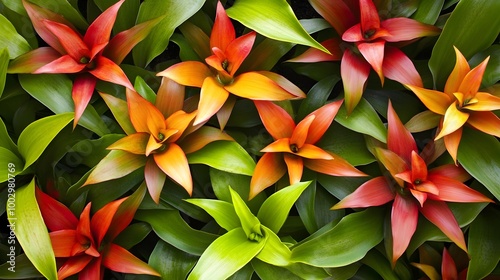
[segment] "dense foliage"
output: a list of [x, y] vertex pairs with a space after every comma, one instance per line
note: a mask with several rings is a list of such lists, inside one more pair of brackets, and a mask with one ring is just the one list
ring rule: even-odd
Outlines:
[[237, 0], [233, 1], [199, 0], [0, 0], [0, 212], [3, 222], [0, 249], [0, 279], [444, 279], [500, 279], [500, 210], [497, 204], [500, 199], [500, 41], [500, 0]]

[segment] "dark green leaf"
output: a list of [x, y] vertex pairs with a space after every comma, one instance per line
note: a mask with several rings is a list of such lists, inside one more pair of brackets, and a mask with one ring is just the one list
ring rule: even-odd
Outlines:
[[138, 210], [135, 217], [137, 220], [144, 221], [150, 224], [157, 235], [166, 242], [183, 251], [198, 256], [202, 254], [205, 250], [218, 236], [191, 228], [181, 217], [178, 211], [166, 210]]
[[135, 82], [134, 87], [139, 94], [144, 98], [153, 104], [155, 104], [156, 98], [156, 94], [151, 88], [145, 81], [142, 77], [138, 76], [137, 76], [135, 80]]
[[[468, 129], [464, 129], [458, 153], [458, 159], [460, 163], [467, 171], [470, 174], [480, 182], [498, 199], [500, 199], [500, 185], [497, 183], [500, 182], [500, 144], [495, 137], [476, 130]], [[478, 143], [482, 143], [479, 146]]]
[[366, 100], [362, 98], [359, 103], [350, 115], [348, 115], [344, 103], [340, 108], [335, 119], [339, 123], [345, 127], [351, 130], [361, 133], [369, 135], [380, 141], [385, 143], [387, 138], [387, 131], [384, 125], [379, 117], [377, 113], [373, 108]]
[[63, 16], [72, 23], [78, 28], [82, 30], [87, 30], [88, 24], [84, 17], [80, 13], [77, 9], [70, 4], [67, 0], [55, 0], [51, 1], [39, 0], [31, 0], [29, 1], [39, 6], [50, 10], [54, 12]]
[[159, 240], [149, 258], [149, 265], [151, 266], [161, 274], [162, 279], [175, 280], [185, 280], [189, 272], [194, 266], [197, 260], [196, 256], [186, 253], [161, 240]]
[[457, 47], [466, 58], [469, 58], [476, 53], [485, 49], [492, 44], [497, 37], [500, 31], [500, 18], [497, 13], [500, 9], [500, 1], [480, 0], [462, 0], [457, 5], [451, 14], [444, 27], [433, 49], [431, 57], [429, 61], [429, 67], [433, 75], [436, 89], [442, 89], [455, 64], [455, 53], [453, 50], [453, 46]]
[[144, 67], [165, 50], [169, 42], [171, 36], [176, 28], [200, 9], [205, 1], [199, 0], [187, 0], [183, 1], [167, 0], [149, 0], [143, 2], [140, 7], [138, 16], [137, 23], [141, 23], [161, 16], [165, 16], [163, 20], [153, 29], [149, 35], [134, 48], [133, 53], [135, 64], [140, 67]]
[[268, 264], [264, 262], [257, 259], [253, 259], [251, 263], [256, 272], [260, 279], [265, 280], [285, 279], [290, 280], [302, 280], [302, 278], [294, 274], [290, 271], [284, 268]]
[[366, 256], [362, 259], [362, 263], [366, 264], [376, 271], [385, 280], [396, 280], [400, 279], [392, 268], [390, 263], [385, 256], [384, 256], [376, 250], [371, 250], [373, 251], [368, 252]]
[[344, 217], [335, 227], [314, 238], [299, 244], [292, 249], [292, 261], [300, 262], [320, 267], [337, 267], [351, 264], [363, 258], [369, 250], [379, 243], [383, 238], [383, 227], [384, 209], [379, 207], [377, 208], [371, 208], [358, 213], [354, 213]]
[[484, 212], [479, 215], [471, 224], [469, 230], [468, 248], [470, 257], [469, 267], [467, 273], [467, 279], [482, 279], [491, 273], [495, 268], [499, 262], [500, 258], [500, 240], [498, 237], [498, 230], [500, 227], [500, 219], [498, 219], [500, 212], [494, 208], [486, 208]]
[[25, 253], [21, 255], [15, 256], [15, 261], [11, 262], [12, 263], [7, 262], [1, 265], [0, 266], [0, 279], [32, 279], [40, 277], [43, 277], [38, 270], [37, 270], [26, 256]]
[[6, 126], [2, 119], [0, 117], [0, 147], [3, 147], [9, 150], [14, 153], [18, 154], [18, 149], [14, 142], [12, 140], [8, 133]]
[[127, 250], [138, 244], [147, 237], [147, 236], [152, 230], [151, 226], [144, 222], [138, 222], [130, 225], [117, 236], [112, 242], [121, 246]]
[[315, 110], [326, 104], [327, 101], [334, 87], [340, 80], [340, 76], [333, 75], [325, 78], [316, 83], [309, 91], [306, 98], [302, 101], [297, 114], [297, 119], [303, 119], [309, 114]]
[[476, 66], [482, 62], [486, 57], [490, 57], [489, 61], [483, 76], [482, 83], [481, 82], [482, 87], [488, 87], [493, 85], [500, 80], [500, 45], [493, 45], [482, 52], [478, 53], [471, 58], [469, 62], [471, 67]]
[[444, 1], [445, 0], [421, 0], [419, 6], [417, 10], [412, 16], [412, 18], [421, 22], [429, 24], [435, 24], [438, 18], [443, 7]]
[[[119, 10], [113, 29], [114, 33], [120, 32], [130, 28], [134, 25], [135, 21], [130, 19], [136, 19], [139, 8], [140, 0], [126, 0], [122, 5]], [[95, 4], [103, 11], [109, 7], [117, 2], [114, 0], [94, 0]]]

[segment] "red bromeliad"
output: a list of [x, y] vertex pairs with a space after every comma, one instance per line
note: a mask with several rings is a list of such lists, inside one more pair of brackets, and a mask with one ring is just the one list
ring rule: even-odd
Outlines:
[[250, 52], [255, 41], [256, 33], [252, 32], [236, 38], [234, 26], [225, 11], [220, 1], [217, 7], [216, 17], [209, 43], [211, 55], [205, 58], [206, 64], [198, 61], [187, 61], [176, 64], [157, 74], [169, 78], [183, 85], [201, 88], [201, 92], [198, 107], [198, 114], [193, 125], [205, 122], [216, 113], [222, 130], [226, 124], [236, 100], [230, 93], [240, 97], [255, 100], [265, 100], [276, 101], [306, 97], [303, 92], [289, 81], [280, 75], [266, 71], [256, 71], [241, 73], [236, 72]]
[[463, 126], [466, 123], [479, 130], [488, 134], [500, 137], [500, 118], [491, 111], [500, 109], [500, 98], [485, 92], [478, 91], [489, 59], [489, 56], [481, 63], [471, 70], [467, 61], [458, 49], [454, 47], [456, 55], [456, 63], [454, 68], [447, 81], [443, 92], [427, 89], [413, 85], [406, 85], [409, 89], [413, 91], [417, 96], [426, 106], [430, 111], [443, 116], [439, 125], [439, 132], [435, 139], [444, 138], [445, 145], [452, 158], [457, 162], [457, 153], [462, 134]]
[[375, 155], [389, 172], [391, 176], [387, 178], [383, 176], [374, 178], [361, 185], [358, 189], [331, 208], [334, 209], [379, 206], [393, 200], [391, 220], [393, 245], [392, 256], [393, 264], [404, 253], [417, 227], [418, 213], [422, 214], [463, 250], [467, 251], [463, 234], [453, 214], [445, 202], [492, 202], [489, 198], [462, 183], [470, 177], [462, 168], [452, 164], [445, 165], [428, 170], [426, 162], [418, 153], [416, 143], [413, 137], [400, 120], [389, 102], [388, 117], [388, 132], [387, 149], [375, 147]]
[[352, 112], [361, 98], [364, 87], [370, 72], [370, 68], [374, 69], [383, 84], [386, 77], [404, 84], [409, 84], [422, 87], [422, 81], [411, 60], [398, 48], [389, 44], [393, 43], [409, 41], [417, 38], [439, 34], [440, 28], [424, 24], [412, 19], [400, 17], [381, 20], [376, 7], [372, 0], [342, 0], [338, 1], [322, 0], [309, 0], [312, 6], [324, 19], [328, 21], [341, 37], [341, 40], [337, 38], [329, 39], [321, 43], [330, 51], [331, 55], [316, 49], [310, 49], [298, 57], [288, 61], [293, 62], [305, 62], [336, 61], [341, 60], [341, 72], [344, 88], [346, 104], [348, 112]]
[[125, 0], [121, 0], [104, 11], [88, 28], [84, 36], [80, 35], [74, 26], [63, 17], [49, 10], [42, 8], [27, 1], [23, 0], [23, 4], [33, 24], [36, 31], [50, 47], [41, 47], [20, 56], [10, 63], [8, 73], [78, 73], [74, 81], [72, 92], [72, 96], [75, 106], [74, 127], [77, 124], [92, 96], [97, 80], [101, 80], [121, 85], [130, 89], [134, 88], [122, 69], [118, 66], [135, 45], [141, 41], [156, 24], [157, 20], [149, 21], [138, 25], [128, 30], [122, 31], [110, 40], [110, 35], [119, 9]]
[[290, 115], [282, 108], [272, 102], [264, 101], [254, 101], [264, 125], [275, 141], [260, 151], [265, 153], [258, 162], [251, 180], [250, 193], [250, 199], [266, 188], [275, 183], [288, 171], [290, 185], [301, 181], [304, 166], [317, 172], [334, 176], [367, 176], [363, 172], [359, 171], [342, 158], [330, 152], [313, 145], [319, 141], [332, 122], [342, 103], [342, 100], [327, 104], [308, 115], [296, 125]]
[[91, 203], [88, 203], [82, 212], [79, 219], [63, 204], [36, 188], [36, 195], [41, 212], [48, 229], [53, 249], [56, 257], [66, 259], [58, 271], [58, 279], [63, 279], [78, 273], [78, 280], [90, 280], [103, 279], [104, 271], [102, 266], [117, 272], [137, 274], [146, 274], [160, 276], [160, 274], [144, 262], [136, 257], [124, 248], [112, 242], [131, 222], [137, 209], [145, 194], [145, 189], [141, 188], [132, 195], [106, 204], [90, 218]]

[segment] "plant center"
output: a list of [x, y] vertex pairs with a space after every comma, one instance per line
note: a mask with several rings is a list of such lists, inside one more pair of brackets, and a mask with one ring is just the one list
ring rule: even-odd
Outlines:
[[363, 35], [364, 38], [366, 39], [370, 39], [376, 32], [376, 30], [374, 29], [370, 29], [366, 31], [365, 31]]
[[161, 133], [158, 134], [158, 138], [161, 142], [162, 141], [165, 139], [165, 136]]
[[298, 153], [299, 151], [299, 149], [297, 145], [295, 144], [291, 144], [290, 146], [290, 150], [294, 153]]
[[88, 64], [90, 62], [90, 58], [89, 58], [85, 56], [83, 56], [82, 58], [81, 56], [80, 63], [84, 64]]

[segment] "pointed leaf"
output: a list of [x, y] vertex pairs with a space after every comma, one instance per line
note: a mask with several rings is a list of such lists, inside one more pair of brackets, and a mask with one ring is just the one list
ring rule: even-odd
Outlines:
[[500, 259], [500, 257], [497, 252], [500, 250], [500, 241], [497, 237], [496, 229], [500, 227], [500, 222], [497, 218], [500, 213], [495, 208], [487, 208], [470, 224], [468, 246], [470, 256], [470, 260], [467, 275], [467, 279], [482, 279], [488, 275], [497, 265]]
[[[138, 220], [146, 222], [150, 224], [155, 232], [161, 239], [179, 249], [191, 254], [200, 256], [205, 250], [218, 236], [206, 232], [193, 229], [188, 225], [176, 210], [138, 210], [135, 217]], [[164, 222], [168, 220], [168, 223]]]
[[133, 53], [134, 60], [136, 65], [143, 67], [150, 63], [154, 58], [165, 50], [169, 42], [171, 36], [176, 28], [200, 9], [205, 1], [198, 0], [180, 1], [170, 0], [152, 0], [142, 2], [137, 19], [138, 24], [161, 16], [165, 16], [153, 29], [145, 39], [143, 40], [134, 48]]
[[113, 150], [106, 155], [95, 167], [87, 179], [83, 186], [102, 182], [123, 177], [138, 169], [146, 164], [147, 157], [141, 155], [137, 155], [129, 153], [124, 151], [118, 150]]
[[160, 274], [148, 265], [131, 253], [123, 248], [117, 245], [112, 243], [109, 248], [107, 252], [103, 255], [102, 260], [102, 264], [108, 268], [114, 271], [125, 273], [141, 274], [145, 274], [157, 276], [160, 276]]
[[18, 156], [11, 151], [3, 147], [0, 147], [0, 165], [5, 167], [0, 172], [0, 182], [4, 182], [11, 178], [15, 178], [14, 176], [22, 172], [22, 167], [24, 164], [22, 159], [18, 158]]
[[229, 17], [239, 21], [247, 27], [271, 39], [310, 46], [328, 52], [322, 45], [313, 39], [301, 25], [290, 6], [285, 0], [272, 1], [260, 0], [239, 0], [230, 8], [226, 11]]
[[128, 135], [132, 134], [136, 132], [130, 120], [127, 103], [126, 101], [111, 95], [99, 92], [100, 95], [103, 99], [118, 123], [123, 130]]
[[443, 7], [445, 1], [443, 0], [421, 0], [419, 6], [417, 10], [412, 16], [412, 18], [419, 21], [420, 22], [430, 24], [435, 24], [438, 18]]
[[195, 265], [198, 258], [194, 256], [176, 248], [160, 239], [149, 257], [149, 265], [154, 268], [162, 275], [162, 279], [186, 279], [188, 274]]
[[[460, 163], [468, 173], [469, 173], [480, 182], [498, 199], [500, 199], [500, 186], [498, 183], [500, 179], [500, 144], [496, 138], [478, 131], [470, 129], [464, 129], [464, 131], [458, 153], [458, 158]], [[481, 142], [481, 146], [477, 144]]]
[[340, 108], [335, 119], [338, 123], [351, 130], [361, 133], [369, 135], [385, 143], [387, 140], [387, 131], [384, 125], [381, 121], [377, 113], [369, 103], [365, 99], [361, 99], [359, 103], [349, 116], [347, 113], [345, 104]]
[[265, 245], [256, 257], [261, 260], [269, 264], [277, 266], [286, 266], [291, 264], [291, 252], [289, 248], [282, 242], [275, 232], [264, 226], [263, 225], [262, 229], [265, 235], [267, 235], [267, 240]]
[[257, 216], [261, 223], [271, 230], [275, 233], [278, 233], [288, 216], [290, 210], [304, 190], [310, 185], [311, 181], [306, 182], [300, 182], [284, 188], [267, 198], [260, 208]]
[[[467, 59], [476, 53], [490, 46], [497, 38], [500, 28], [500, 19], [497, 15], [496, 11], [500, 10], [500, 2], [484, 0], [469, 0], [467, 1], [460, 1], [454, 9], [447, 21], [434, 47], [429, 63], [429, 67], [433, 75], [436, 88], [442, 89], [454, 65], [455, 59], [455, 54], [452, 50], [454, 46], [458, 48]], [[481, 18], [476, 16], [481, 14]], [[482, 34], [478, 38], [477, 34]]]
[[9, 58], [13, 59], [29, 51], [31, 48], [27, 41], [20, 35], [17, 32], [15, 28], [9, 20], [4, 16], [0, 13], [0, 50], [7, 49]]
[[351, 214], [345, 217], [334, 227], [302, 243], [300, 243], [292, 248], [292, 261], [300, 262], [319, 267], [336, 267], [345, 266], [355, 262], [363, 258], [367, 252], [383, 240], [384, 209], [380, 208], [371, 208], [360, 212]]
[[82, 15], [76, 8], [71, 5], [70, 1], [66, 0], [56, 0], [49, 2], [42, 0], [31, 0], [29, 1], [43, 8], [47, 9], [52, 10], [63, 17], [68, 20], [81, 30], [87, 29], [88, 25], [87, 21], [85, 19]]
[[[253, 238], [253, 235], [258, 235], [258, 238], [264, 236], [261, 230], [261, 224], [257, 217], [253, 214], [245, 203], [241, 198], [239, 194], [230, 187], [229, 186], [229, 190], [231, 195], [233, 207], [236, 214], [240, 221], [242, 227], [248, 239]], [[259, 240], [257, 238], [257, 242], [259, 242]], [[256, 241], [255, 239], [250, 241]]]
[[255, 168], [255, 163], [248, 153], [236, 142], [232, 141], [216, 141], [209, 144], [197, 151], [187, 155], [188, 161], [191, 164], [204, 164], [223, 171], [251, 176]]
[[37, 160], [56, 135], [73, 119], [73, 113], [65, 113], [63, 114], [55, 115], [43, 118], [32, 123], [24, 130], [19, 137], [18, 142], [19, 151], [25, 160], [24, 170], [27, 168]]
[[48, 279], [53, 280], [57, 279], [57, 272], [55, 258], [50, 239], [47, 229], [45, 225], [38, 206], [35, 195], [35, 181], [34, 177], [30, 183], [16, 190], [16, 206], [15, 210], [7, 211], [9, 222], [12, 230], [15, 230], [16, 237], [23, 249], [26, 255], [41, 274]]
[[219, 200], [199, 199], [187, 199], [186, 201], [193, 204], [198, 206], [206, 211], [209, 215], [213, 217], [220, 226], [228, 231], [241, 226], [241, 224], [232, 204], [231, 203]]
[[[19, 75], [19, 79], [22, 87], [32, 96], [56, 114], [60, 114], [68, 112], [74, 112], [74, 104], [72, 98], [72, 84], [70, 79], [65, 75], [43, 74], [37, 75]], [[108, 128], [94, 108], [90, 105], [88, 105], [79, 122], [80, 125], [94, 132], [100, 136], [110, 133]]]
[[207, 249], [200, 258], [187, 280], [202, 279], [226, 279], [252, 260], [262, 249], [266, 245], [266, 240], [264, 239], [258, 242], [248, 240], [242, 228], [236, 228], [216, 239]]
[[7, 49], [3, 48], [3, 50], [0, 46], [0, 99], [2, 95], [5, 87], [7, 72], [8, 67], [9, 63], [9, 53]]

